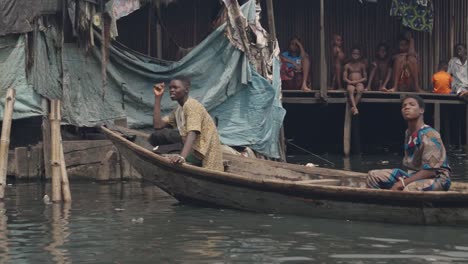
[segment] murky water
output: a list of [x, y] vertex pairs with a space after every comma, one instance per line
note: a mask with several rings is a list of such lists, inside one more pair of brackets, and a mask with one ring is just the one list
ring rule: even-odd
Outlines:
[[[181, 204], [155, 187], [136, 182], [107, 184], [72, 182], [73, 203], [69, 206], [63, 205], [45, 204], [42, 199], [48, 187], [35, 183], [9, 185], [4, 203], [0, 203], [0, 263], [453, 263], [468, 262], [468, 228], [397, 225], [357, 222], [342, 220], [327, 220], [281, 215], [256, 214], [232, 210], [194, 207]], [[338, 168], [343, 166], [362, 171], [376, 166], [391, 167], [398, 164], [402, 157], [387, 156], [354, 158], [348, 161], [327, 156]], [[451, 158], [457, 180], [464, 180], [468, 171], [466, 158], [460, 154], [456, 160]], [[293, 157], [298, 162], [314, 162], [314, 157]]]

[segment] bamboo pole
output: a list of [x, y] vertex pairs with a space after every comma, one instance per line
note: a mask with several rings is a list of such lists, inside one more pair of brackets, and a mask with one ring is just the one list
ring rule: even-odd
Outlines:
[[64, 202], [70, 202], [72, 201], [70, 188], [69, 185], [69, 181], [67, 173], [65, 159], [63, 147], [63, 141], [61, 135], [60, 138], [60, 155], [61, 175], [61, 188]]
[[49, 111], [49, 107], [48, 100], [44, 98], [43, 98], [41, 103], [43, 112], [46, 115], [43, 115], [41, 128], [42, 128], [43, 151], [44, 166], [45, 172], [45, 178], [47, 178], [51, 177], [51, 159], [50, 155], [51, 153], [50, 149], [51, 145], [50, 124], [48, 115]]
[[327, 86], [327, 74], [328, 76], [325, 54], [325, 39], [324, 18], [325, 15], [324, 10], [324, 0], [321, 0], [320, 3], [320, 96], [322, 100], [326, 100], [328, 87]]
[[5, 107], [2, 125], [2, 128], [0, 142], [0, 199], [4, 198], [6, 184], [6, 180], [8, 163], [8, 152], [9, 148], [11, 127], [12, 121], [12, 117], [14, 108], [15, 96], [16, 91], [12, 88], [8, 88], [5, 99]]
[[51, 126], [51, 161], [52, 183], [52, 201], [55, 202], [61, 201], [61, 172], [60, 137], [60, 119], [61, 121], [60, 112], [60, 100], [51, 100], [50, 124]]

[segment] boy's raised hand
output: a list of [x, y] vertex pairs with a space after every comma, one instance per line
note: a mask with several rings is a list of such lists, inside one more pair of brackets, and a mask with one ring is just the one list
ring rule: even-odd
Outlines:
[[164, 82], [162, 82], [160, 83], [154, 84], [153, 87], [153, 91], [156, 97], [160, 97], [164, 94], [165, 86]]

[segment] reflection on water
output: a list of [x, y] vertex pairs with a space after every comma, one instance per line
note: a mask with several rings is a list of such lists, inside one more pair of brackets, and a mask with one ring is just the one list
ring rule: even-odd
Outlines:
[[[140, 183], [97, 184], [93, 183], [72, 183], [73, 205], [44, 204], [42, 198], [49, 187], [31, 183], [8, 186], [6, 199], [0, 206], [0, 263], [313, 263], [453, 263], [468, 262], [468, 232], [467, 228], [451, 227], [414, 226], [356, 222], [344, 220], [329, 220], [270, 214], [256, 214], [232, 210], [195, 207], [180, 204], [157, 188]], [[401, 159], [396, 156], [395, 161], [387, 158], [362, 161], [362, 168], [376, 166], [390, 166]], [[460, 179], [465, 179], [466, 163], [455, 167]], [[351, 158], [348, 165], [354, 170], [357, 161]]]

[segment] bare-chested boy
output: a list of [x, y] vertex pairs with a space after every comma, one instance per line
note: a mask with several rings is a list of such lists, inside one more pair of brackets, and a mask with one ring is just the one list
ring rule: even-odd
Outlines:
[[332, 43], [332, 57], [333, 69], [332, 88], [335, 89], [343, 89], [342, 72], [342, 68], [344, 63], [345, 57], [345, 55], [343, 49], [343, 40], [342, 36], [338, 34], [334, 34], [333, 36]]
[[362, 62], [361, 57], [361, 51], [359, 47], [354, 47], [351, 51], [351, 61], [344, 66], [343, 80], [347, 83], [348, 96], [351, 103], [351, 111], [353, 115], [357, 115], [359, 112], [357, 106], [360, 100], [362, 93], [364, 90], [364, 83], [367, 79], [366, 65]]
[[[385, 91], [394, 92], [400, 91], [405, 92], [424, 92], [420, 87], [419, 78], [419, 73], [418, 56], [415, 50], [414, 39], [411, 33], [407, 31], [406, 36], [400, 38], [399, 45], [399, 52], [393, 58], [393, 87]], [[384, 84], [384, 87], [386, 87], [388, 78]]]
[[377, 47], [375, 61], [371, 65], [371, 70], [366, 90], [376, 91], [385, 89], [382, 89], [386, 79], [390, 78], [392, 70], [390, 66], [390, 57], [388, 51], [388, 46], [384, 43], [380, 43]]

